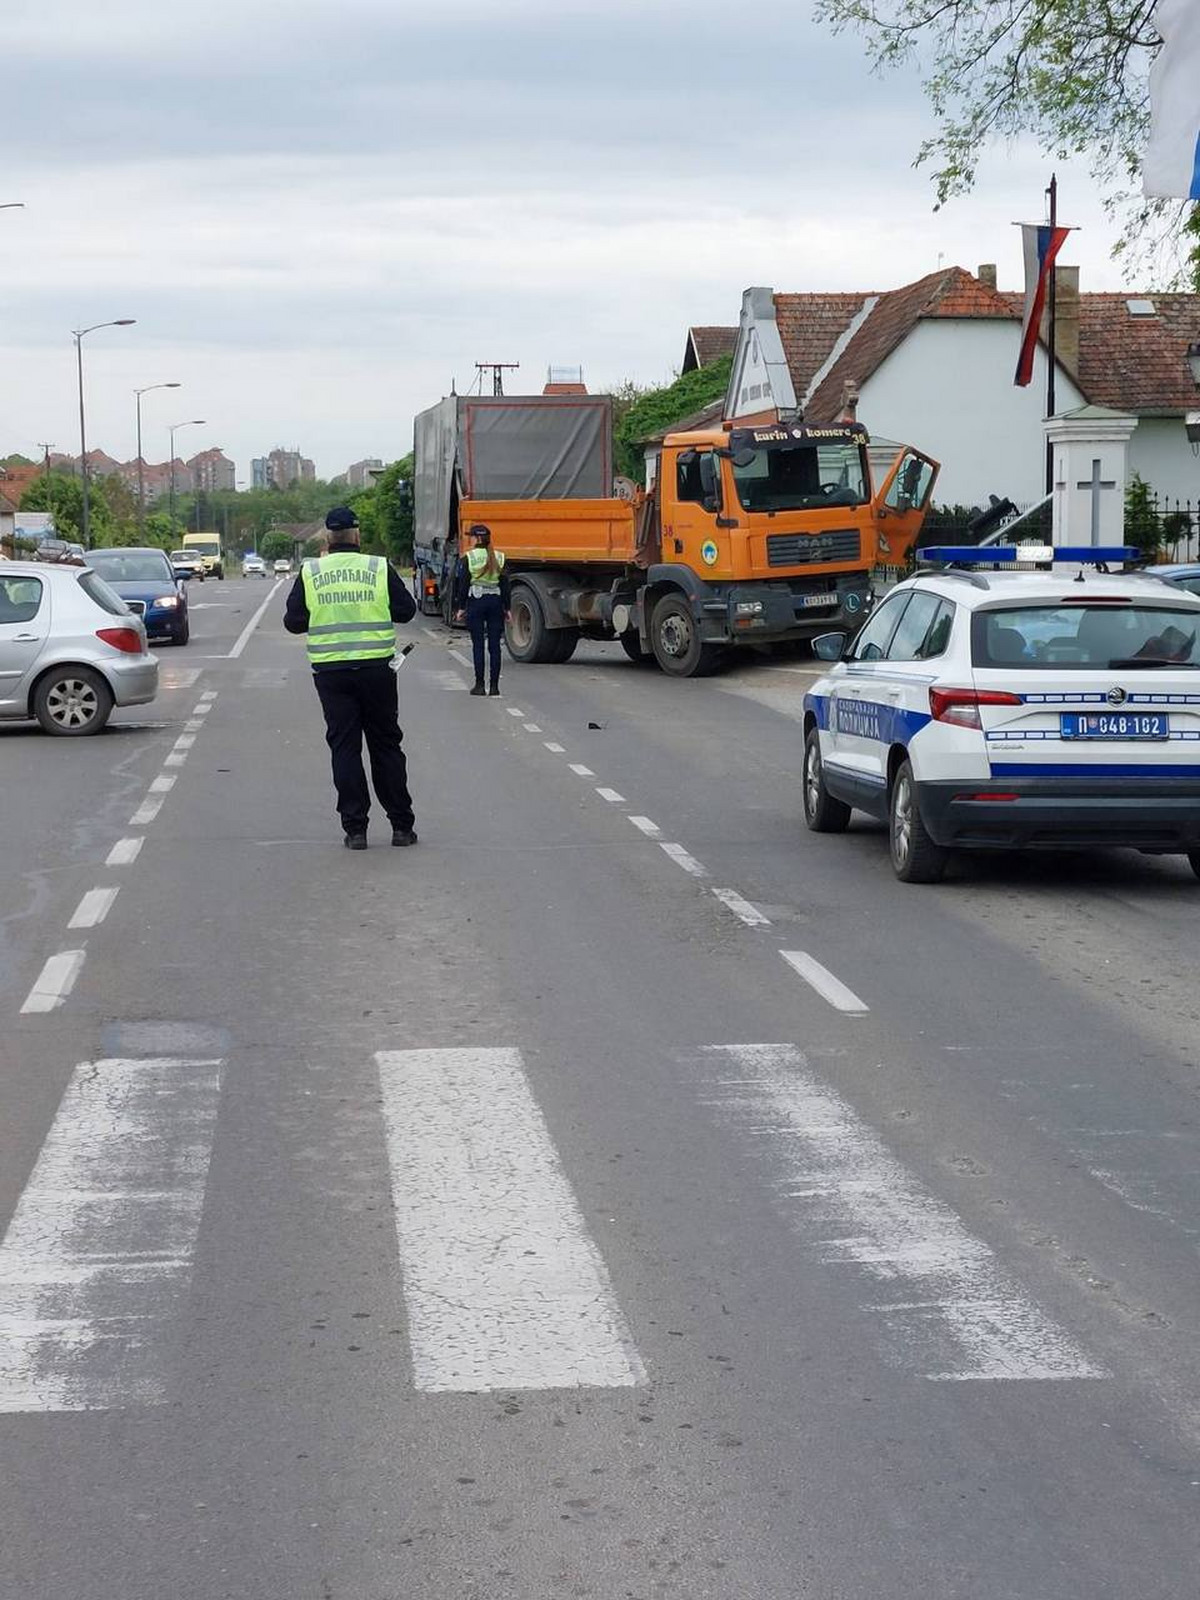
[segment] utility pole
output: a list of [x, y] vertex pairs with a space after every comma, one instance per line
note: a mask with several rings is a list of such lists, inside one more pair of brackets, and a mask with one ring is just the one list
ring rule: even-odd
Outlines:
[[43, 450], [44, 462], [44, 476], [49, 477], [51, 471], [50, 452], [54, 446], [52, 442], [39, 442], [39, 448]]
[[[1057, 289], [1056, 266], [1052, 265], [1049, 278], [1049, 316], [1047, 336], [1047, 387], [1046, 416], [1051, 419], [1056, 415], [1056, 337]], [[1049, 223], [1052, 239], [1057, 223], [1057, 174], [1052, 174], [1047, 193], [1049, 201]], [[1047, 439], [1046, 455], [1045, 492], [1050, 495], [1054, 492], [1053, 471], [1053, 446]]]
[[519, 369], [519, 363], [499, 362], [475, 362], [478, 377], [477, 381], [482, 392], [483, 373], [490, 371], [492, 375], [492, 392], [494, 397], [503, 397], [504, 392], [503, 383], [503, 372], [508, 371], [514, 371]]

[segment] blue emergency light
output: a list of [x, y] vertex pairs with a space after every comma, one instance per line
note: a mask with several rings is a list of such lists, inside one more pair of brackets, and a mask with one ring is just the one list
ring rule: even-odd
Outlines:
[[1141, 553], [1133, 547], [1061, 546], [1027, 544], [1000, 546], [938, 546], [921, 548], [917, 552], [918, 560], [959, 565], [980, 565], [1026, 563], [1042, 565], [1051, 563], [1102, 564], [1134, 561]]

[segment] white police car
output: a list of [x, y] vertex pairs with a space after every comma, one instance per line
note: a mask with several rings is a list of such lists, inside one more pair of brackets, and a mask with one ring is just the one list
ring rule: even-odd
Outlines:
[[[856, 808], [888, 822], [892, 866], [904, 882], [936, 882], [952, 849], [1124, 846], [1150, 853], [1185, 853], [1200, 877], [1200, 598], [1134, 573], [1110, 574], [1094, 567], [1133, 558], [1134, 551], [1011, 546], [986, 550], [938, 548], [919, 551], [921, 559], [951, 564], [917, 574], [888, 593], [850, 644], [840, 633], [813, 642], [819, 657], [837, 662], [805, 697], [804, 814], [813, 832], [842, 831]], [[1072, 562], [1068, 572], [978, 569], [981, 559], [997, 564]]]

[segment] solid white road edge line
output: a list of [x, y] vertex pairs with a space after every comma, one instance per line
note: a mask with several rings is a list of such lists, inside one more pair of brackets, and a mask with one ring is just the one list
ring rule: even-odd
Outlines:
[[707, 876], [707, 869], [679, 843], [660, 842], [660, 847], [676, 864], [694, 876], [701, 877]]
[[119, 892], [119, 887], [102, 887], [90, 890], [84, 894], [68, 924], [69, 930], [86, 929], [95, 927], [104, 921]]
[[661, 830], [652, 820], [643, 816], [631, 815], [627, 818], [631, 823], [649, 837], [654, 838], [661, 838]]
[[141, 837], [131, 837], [118, 840], [112, 848], [105, 862], [106, 866], [122, 866], [134, 864], [145, 840]]
[[280, 578], [272, 587], [260, 605], [244, 628], [228, 654], [227, 659], [238, 659], [243, 652], [252, 634], [284, 580]]
[[711, 892], [748, 926], [770, 927], [770, 920], [750, 902], [733, 889], [727, 888], [713, 888]]
[[60, 951], [47, 960], [21, 1008], [21, 1014], [45, 1013], [56, 1009], [70, 994], [84, 964], [85, 950]]
[[792, 1044], [739, 1044], [711, 1050], [729, 1063], [715, 1083], [709, 1103], [734, 1121], [769, 1157], [776, 1199], [789, 1222], [832, 1268], [856, 1267], [871, 1278], [869, 1307], [883, 1318], [890, 1341], [907, 1366], [925, 1368], [925, 1377], [938, 1381], [1095, 1379], [1106, 1375], [1000, 1265], [991, 1247], [973, 1235], [950, 1207], [924, 1187], [846, 1101], [813, 1074], [803, 1053]]
[[806, 952], [782, 950], [781, 956], [819, 995], [838, 1010], [850, 1014], [863, 1014], [869, 1011], [868, 1005], [818, 961]]
[[515, 1049], [460, 1049], [384, 1051], [377, 1055], [415, 1383], [422, 1392], [629, 1386], [645, 1383], [645, 1375], [598, 1249], [591, 1238]]
[[622, 805], [626, 803], [625, 797], [613, 789], [604, 787], [597, 787], [596, 792], [599, 796], [609, 803]]
[[220, 1061], [169, 1059], [105, 1059], [78, 1065], [0, 1246], [0, 1412], [75, 1411], [160, 1402], [167, 1398], [169, 1342], [166, 1336], [189, 1286], [193, 1252], [200, 1225], [220, 1092]]

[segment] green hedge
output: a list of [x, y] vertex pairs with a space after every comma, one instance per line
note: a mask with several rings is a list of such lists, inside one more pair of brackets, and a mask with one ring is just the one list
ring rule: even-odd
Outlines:
[[644, 392], [628, 410], [615, 429], [616, 470], [639, 484], [644, 478], [644, 448], [639, 442], [658, 433], [724, 395], [728, 386], [732, 365], [732, 356], [724, 356], [707, 366], [688, 372], [669, 385]]

